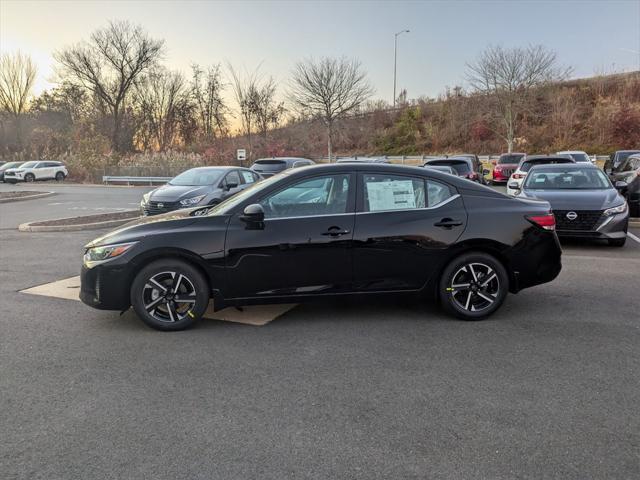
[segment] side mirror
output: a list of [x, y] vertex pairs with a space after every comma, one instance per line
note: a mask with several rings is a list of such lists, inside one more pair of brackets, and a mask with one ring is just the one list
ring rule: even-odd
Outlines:
[[224, 189], [227, 191], [231, 190], [231, 189], [239, 187], [237, 183], [225, 183], [224, 185]]
[[624, 181], [616, 181], [614, 185], [617, 190], [621, 191], [625, 190], [628, 186], [628, 183]]
[[252, 204], [245, 207], [242, 215], [239, 217], [241, 221], [245, 222], [247, 224], [246, 228], [255, 230], [260, 229], [264, 229], [264, 210], [261, 204]]

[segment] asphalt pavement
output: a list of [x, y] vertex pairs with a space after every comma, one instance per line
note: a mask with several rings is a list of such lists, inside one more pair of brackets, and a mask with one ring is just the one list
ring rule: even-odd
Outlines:
[[[83, 189], [102, 188], [61, 186], [58, 197], [0, 205], [0, 293], [4, 310], [0, 322], [0, 473], [6, 479], [90, 479], [113, 478], [196, 479], [274, 479], [297, 478], [393, 479], [636, 478], [640, 476], [640, 331], [638, 283], [640, 268], [640, 243], [630, 239], [622, 249], [589, 242], [564, 242], [563, 271], [555, 281], [509, 296], [501, 310], [484, 322], [461, 322], [445, 316], [436, 306], [417, 300], [378, 298], [301, 305], [263, 328], [208, 320], [189, 331], [165, 334], [149, 329], [131, 313], [100, 312], [78, 302], [20, 294], [18, 290], [78, 274], [83, 245], [103, 232], [23, 233], [9, 227], [25, 221], [55, 217], [65, 210], [64, 205], [45, 205], [65, 198], [77, 205]], [[121, 188], [107, 199], [111, 208], [123, 208], [145, 190]], [[6, 219], [8, 204], [22, 212]]]

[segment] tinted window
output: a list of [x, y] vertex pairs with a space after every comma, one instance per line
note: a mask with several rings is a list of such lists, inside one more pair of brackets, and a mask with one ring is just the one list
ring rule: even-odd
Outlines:
[[429, 162], [428, 166], [429, 165], [442, 165], [449, 166], [455, 170], [459, 176], [463, 176], [467, 174], [472, 170], [469, 163], [465, 161], [442, 160], [442, 161]]
[[298, 182], [264, 198], [260, 203], [265, 211], [265, 218], [297, 217], [346, 213], [350, 181], [350, 174], [339, 174], [312, 178]]
[[610, 183], [602, 171], [596, 168], [563, 170], [561, 169], [543, 169], [535, 169], [526, 177], [525, 188], [532, 189], [602, 189], [611, 188]]
[[624, 165], [621, 169], [621, 171], [632, 171], [636, 170], [640, 168], [640, 157], [630, 157], [632, 158], [628, 158]]
[[169, 183], [169, 185], [184, 186], [198, 186], [211, 185], [217, 182], [225, 170], [217, 169], [195, 168], [182, 173], [174, 178]]
[[533, 166], [538, 165], [548, 164], [569, 163], [574, 163], [560, 160], [541, 160], [539, 161], [524, 161], [520, 167], [518, 168], [523, 172], [528, 172]]
[[590, 162], [590, 160], [588, 156], [584, 154], [572, 153], [571, 156], [576, 162]]
[[420, 178], [392, 175], [378, 174], [363, 174], [364, 184], [364, 211], [372, 212], [379, 211], [388, 211], [425, 208], [426, 204], [425, 187], [424, 179]]
[[33, 161], [29, 161], [21, 165], [21, 168], [33, 168], [38, 162]]
[[232, 171], [226, 175], [225, 180], [225, 184], [229, 185], [232, 184], [238, 185], [241, 183], [240, 180], [240, 175], [239, 177], [238, 171], [234, 170]]

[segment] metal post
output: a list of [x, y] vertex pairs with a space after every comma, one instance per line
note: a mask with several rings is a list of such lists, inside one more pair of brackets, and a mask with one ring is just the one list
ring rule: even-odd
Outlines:
[[403, 33], [409, 33], [409, 30], [404, 30], [399, 32], [395, 33], [394, 38], [394, 68], [393, 91], [393, 106], [395, 109], [396, 103], [396, 83], [397, 61], [397, 37]]

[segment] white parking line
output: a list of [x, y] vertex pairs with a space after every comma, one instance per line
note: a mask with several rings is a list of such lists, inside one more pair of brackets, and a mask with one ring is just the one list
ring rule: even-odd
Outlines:
[[630, 232], [627, 232], [627, 236], [632, 239], [636, 241], [638, 243], [640, 243], [640, 238]]

